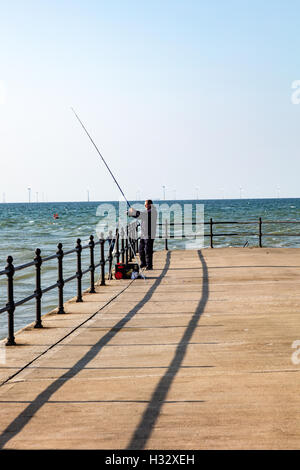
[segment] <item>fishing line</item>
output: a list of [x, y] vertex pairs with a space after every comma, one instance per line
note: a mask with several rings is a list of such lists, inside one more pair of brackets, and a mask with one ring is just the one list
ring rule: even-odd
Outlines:
[[104, 163], [106, 167], [111, 175], [116, 184], [124, 198], [129, 208], [131, 207], [130, 204], [125, 196], [125, 195], [119, 184], [116, 179], [105, 160], [99, 150], [97, 146], [90, 135], [82, 122], [78, 116], [73, 108], [71, 108], [71, 109], [75, 115], [81, 125], [85, 131], [96, 150], [99, 155]]

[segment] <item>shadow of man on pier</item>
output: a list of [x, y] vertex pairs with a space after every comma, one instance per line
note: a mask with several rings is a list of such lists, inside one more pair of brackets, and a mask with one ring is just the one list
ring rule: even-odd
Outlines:
[[208, 271], [206, 263], [200, 250], [199, 249], [198, 254], [202, 267], [202, 293], [201, 298], [197, 307], [177, 346], [174, 356], [170, 364], [165, 373], [160, 380], [140, 421], [127, 447], [127, 450], [140, 450], [144, 449], [148, 440], [149, 439], [171, 386], [173, 381], [181, 366], [187, 351], [188, 346], [200, 318], [205, 308], [209, 295], [209, 290]]

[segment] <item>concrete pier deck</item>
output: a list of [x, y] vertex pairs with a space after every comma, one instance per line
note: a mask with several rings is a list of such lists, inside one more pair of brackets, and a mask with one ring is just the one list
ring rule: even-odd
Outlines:
[[17, 346], [1, 348], [0, 379], [0, 449], [300, 449], [300, 254], [299, 249], [219, 248], [196, 251], [155, 252], [155, 269], [147, 274], [147, 280], [123, 281], [108, 281], [106, 287], [97, 287], [97, 294], [84, 294], [84, 303], [66, 302], [66, 314], [50, 313], [43, 318], [44, 329], [36, 330], [29, 326], [16, 334]]

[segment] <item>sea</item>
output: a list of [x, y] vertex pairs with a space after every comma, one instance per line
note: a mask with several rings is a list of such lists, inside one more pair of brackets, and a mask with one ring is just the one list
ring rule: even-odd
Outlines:
[[[294, 222], [300, 222], [300, 198], [250, 199], [238, 199], [153, 201], [159, 210], [159, 226], [153, 250], [163, 250], [165, 246], [164, 237], [165, 219], [175, 223], [175, 229], [171, 228], [168, 234], [168, 249], [197, 249], [210, 246], [210, 218], [213, 222], [213, 243], [215, 248], [227, 246], [258, 246], [259, 217], [262, 221], [263, 247], [300, 247], [300, 224]], [[0, 204], [0, 271], [4, 270], [7, 263], [7, 256], [13, 256], [13, 265], [18, 266], [32, 261], [35, 256], [35, 249], [40, 248], [42, 258], [56, 253], [58, 243], [62, 243], [65, 251], [75, 248], [77, 239], [81, 239], [82, 245], [88, 244], [91, 235], [98, 241], [101, 232], [113, 225], [119, 215], [120, 201], [91, 201], [87, 202], [4, 203]], [[15, 302], [32, 294], [35, 288], [35, 267], [33, 266], [16, 272], [14, 276], [14, 290]], [[31, 300], [15, 309], [15, 331], [35, 321], [35, 301]], [[42, 264], [42, 289], [57, 282], [57, 259]], [[42, 298], [42, 315], [57, 307], [58, 299], [57, 288], [44, 294]], [[64, 278], [69, 277], [76, 273], [76, 254], [70, 254], [64, 258]], [[5, 274], [0, 276], [0, 309], [7, 304], [7, 278]], [[76, 295], [76, 279], [64, 285], [64, 299], [68, 300]], [[0, 316], [0, 339], [7, 337], [7, 313], [3, 312]], [[89, 249], [82, 251], [82, 269], [89, 268]], [[83, 289], [89, 288], [89, 273], [83, 276]], [[98, 245], [95, 250], [95, 262], [100, 262], [100, 249]], [[142, 207], [143, 201], [131, 201], [132, 206]], [[190, 231], [183, 232], [182, 222], [190, 226]], [[245, 222], [241, 224], [222, 223], [218, 225], [217, 222]], [[99, 267], [95, 274], [96, 282], [100, 275]], [[58, 218], [54, 218], [54, 214], [58, 214]]]

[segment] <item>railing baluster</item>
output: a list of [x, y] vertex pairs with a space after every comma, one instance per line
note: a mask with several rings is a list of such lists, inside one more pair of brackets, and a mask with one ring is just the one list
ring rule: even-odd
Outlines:
[[262, 220], [260, 216], [259, 221], [259, 246], [261, 249], [262, 245]]
[[41, 251], [38, 247], [35, 252], [36, 256], [34, 259], [36, 270], [36, 288], [34, 294], [35, 292], [36, 298], [36, 320], [34, 328], [41, 328], [43, 327], [41, 317], [41, 300], [42, 296], [41, 283], [41, 266], [42, 264]]
[[116, 232], [116, 260], [118, 264], [120, 259], [119, 240], [119, 230], [117, 227]]
[[8, 285], [7, 283], [8, 289], [8, 303], [5, 305], [8, 309], [8, 336], [7, 340], [6, 345], [9, 346], [15, 345], [14, 330], [14, 313], [15, 309], [14, 296], [13, 275], [14, 276], [15, 269], [13, 265], [13, 260], [12, 256], [8, 256], [6, 270], [8, 271], [7, 273]]
[[121, 229], [121, 261], [124, 265], [125, 257], [125, 249], [124, 236], [125, 234], [123, 226]]
[[112, 270], [113, 254], [112, 256], [114, 240], [113, 239], [112, 231], [109, 231], [109, 250], [108, 255], [109, 269], [108, 278], [109, 280], [112, 279]]
[[126, 233], [125, 250], [125, 263], [128, 264], [129, 258], [129, 254], [128, 249], [129, 251], [128, 238], [128, 225], [126, 228]]
[[138, 222], [136, 225], [136, 252], [137, 254], [139, 250], [139, 246], [138, 231]]
[[62, 248], [62, 243], [58, 243], [58, 251], [56, 252], [58, 260], [58, 279], [57, 283], [58, 287], [59, 299], [58, 312], [59, 314], [63, 314], [65, 313], [64, 309], [63, 300], [63, 289], [64, 285], [63, 272], [63, 258], [64, 254]]
[[165, 250], [168, 251], [168, 221], [169, 220], [165, 219]]
[[131, 262], [133, 258], [132, 247], [133, 240], [132, 233], [132, 226], [130, 226], [129, 228], [128, 226], [128, 231], [129, 247], [129, 262]]
[[213, 248], [213, 221], [211, 217], [210, 220], [210, 247]]
[[104, 244], [105, 242], [103, 233], [101, 233], [100, 237], [100, 261], [101, 277], [101, 281], [100, 285], [103, 286], [105, 286], [105, 261]]
[[90, 246], [90, 280], [91, 284], [89, 293], [95, 293], [94, 276], [95, 267], [94, 258], [94, 248], [95, 244], [94, 241], [94, 237], [92, 234], [90, 237], [89, 248]]
[[77, 241], [76, 249], [77, 257], [77, 270], [76, 274], [77, 280], [77, 298], [76, 302], [81, 302], [83, 301], [82, 296], [82, 277], [81, 258], [81, 254], [82, 250], [81, 239], [78, 238]]

